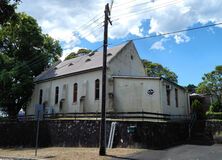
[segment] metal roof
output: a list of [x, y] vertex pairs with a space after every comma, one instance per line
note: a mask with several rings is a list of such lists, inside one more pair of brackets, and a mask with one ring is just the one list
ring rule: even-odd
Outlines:
[[[98, 52], [93, 53], [68, 60], [58, 63], [54, 65], [48, 69], [43, 72], [34, 79], [35, 82], [42, 81], [49, 79], [53, 79], [58, 77], [80, 72], [90, 70], [97, 68], [102, 67], [103, 53], [102, 51], [98, 51]], [[128, 43], [111, 48], [107, 50], [107, 62], [109, 63], [125, 46], [130, 43], [130, 42]]]

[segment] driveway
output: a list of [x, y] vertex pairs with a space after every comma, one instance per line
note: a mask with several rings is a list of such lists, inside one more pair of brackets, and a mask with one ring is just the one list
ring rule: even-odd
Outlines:
[[124, 159], [139, 160], [222, 160], [222, 145], [216, 144], [211, 146], [191, 145], [183, 145], [174, 147], [169, 149], [161, 150], [147, 150], [134, 154], [123, 157], [114, 157], [111, 159], [116, 160]]

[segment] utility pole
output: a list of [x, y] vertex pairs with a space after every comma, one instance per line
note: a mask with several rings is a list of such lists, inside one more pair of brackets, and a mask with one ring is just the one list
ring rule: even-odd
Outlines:
[[108, 32], [108, 21], [112, 26], [112, 24], [109, 17], [110, 15], [109, 5], [108, 2], [105, 6], [105, 10], [104, 12], [105, 16], [104, 25], [104, 34], [103, 51], [103, 63], [102, 80], [102, 99], [101, 114], [100, 131], [100, 148], [99, 155], [103, 156], [106, 155], [106, 70], [107, 54], [107, 50]]

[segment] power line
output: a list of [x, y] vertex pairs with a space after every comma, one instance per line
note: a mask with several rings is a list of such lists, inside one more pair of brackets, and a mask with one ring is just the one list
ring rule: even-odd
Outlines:
[[[100, 16], [100, 17], [98, 17], [99, 15], [97, 15], [91, 19], [86, 23], [77, 28], [77, 29], [76, 28], [74, 32], [77, 31], [78, 32], [79, 30], [83, 30], [89, 27], [91, 25], [103, 18], [104, 16]], [[98, 17], [98, 18], [97, 17]]]
[[[95, 31], [100, 29], [104, 26], [103, 23], [101, 23], [97, 25], [94, 27], [90, 29], [92, 30], [87, 31], [82, 34], [79, 33], [79, 37], [86, 37], [91, 34]], [[102, 25], [101, 26], [101, 24], [102, 24]]]
[[198, 30], [202, 29], [216, 26], [221, 25], [222, 25], [222, 22], [218, 22], [218, 23], [211, 24], [202, 26], [196, 27], [185, 29], [178, 30], [176, 31], [168, 32], [156, 35], [152, 35], [138, 38], [129, 39], [121, 42], [117, 44], [110, 44], [108, 45], [116, 46], [121, 44], [126, 43], [130, 41], [134, 41], [146, 39], [152, 38], [161, 37], [168, 35], [179, 33], [183, 32], [187, 32], [191, 31]]
[[[126, 3], [125, 1], [124, 3], [117, 4], [119, 3], [116, 4], [118, 5], [113, 5], [112, 9], [113, 8], [118, 8], [124, 5], [125, 7]], [[127, 5], [133, 2], [136, 2], [136, 0], [130, 0], [132, 1], [128, 1], [127, 4]]]
[[[124, 10], [129, 8], [143, 5], [148, 4], [153, 2], [151, 1], [147, 2], [145, 2], [132, 5], [124, 5], [124, 7], [129, 6], [127, 8], [123, 8]], [[113, 9], [115, 12], [119, 10], [123, 10], [120, 8], [118, 9]]]
[[[23, 67], [28, 66], [28, 67], [39, 64], [47, 60], [42, 58], [44, 57], [40, 57], [43, 55], [37, 55], [39, 56], [33, 58], [28, 62], [32, 62], [30, 63], [25, 62], [27, 61], [22, 62], [25, 63], [20, 65], [20, 67], [19, 65], [17, 71], [20, 73], [27, 73], [25, 72], [20, 72], [23, 71]], [[92, 52], [96, 52], [98, 50], [103, 47], [103, 46], [104, 45], [100, 46], [92, 51]], [[63, 66], [67, 66], [65, 65], [60, 67], [60, 68], [65, 67]], [[38, 59], [39, 58], [41, 59]]]
[[[116, 21], [118, 20], [122, 17], [122, 18], [130, 17], [136, 15], [148, 12], [156, 10], [167, 7], [168, 6], [176, 4], [185, 0], [173, 0], [166, 3], [164, 3], [162, 4], [157, 6], [145, 8], [141, 10], [137, 11], [139, 12], [134, 12], [128, 13], [126, 12], [122, 14], [116, 15], [118, 16], [114, 16], [111, 18], [117, 18], [112, 21]], [[123, 17], [121, 16], [125, 16]]]

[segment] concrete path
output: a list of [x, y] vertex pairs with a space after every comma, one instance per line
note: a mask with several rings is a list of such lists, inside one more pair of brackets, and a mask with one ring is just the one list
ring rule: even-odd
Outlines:
[[169, 149], [163, 150], [150, 150], [142, 151], [142, 152], [131, 155], [130, 155], [123, 157], [113, 157], [111, 156], [113, 160], [127, 159], [132, 160], [222, 160], [222, 145], [217, 145], [219, 144], [210, 146], [192, 145], [183, 145], [174, 147]]

